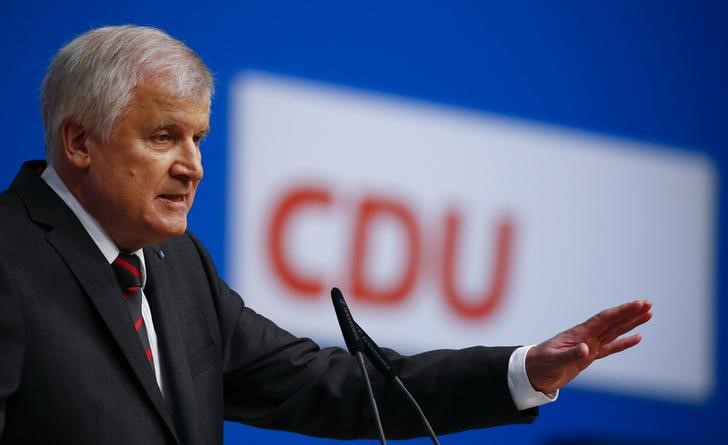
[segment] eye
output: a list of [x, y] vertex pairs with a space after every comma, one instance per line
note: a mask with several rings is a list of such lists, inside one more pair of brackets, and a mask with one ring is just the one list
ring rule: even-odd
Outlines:
[[170, 134], [168, 133], [160, 133], [152, 136], [152, 140], [156, 142], [163, 143], [170, 141], [172, 139]]
[[199, 145], [200, 142], [205, 139], [206, 134], [197, 134], [193, 136], [193, 142], [198, 145]]

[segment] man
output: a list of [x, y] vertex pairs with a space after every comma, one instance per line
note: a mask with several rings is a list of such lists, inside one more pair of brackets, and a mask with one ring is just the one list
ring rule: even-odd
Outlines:
[[[0, 247], [0, 443], [221, 444], [223, 419], [320, 436], [351, 438], [376, 436], [357, 365], [349, 354], [337, 348], [321, 349], [312, 341], [294, 337], [247, 307], [218, 275], [202, 244], [186, 230], [186, 218], [203, 172], [199, 145], [207, 132], [213, 86], [212, 76], [197, 55], [182, 43], [151, 27], [103, 27], [80, 36], [59, 51], [49, 68], [41, 90], [48, 163], [33, 161], [25, 164], [9, 189], [0, 195], [0, 229], [5, 235]], [[638, 344], [640, 336], [620, 337], [651, 318], [650, 302], [636, 301], [601, 312], [585, 322], [533, 347], [471, 348], [459, 351], [433, 351], [407, 358], [388, 350], [401, 371], [402, 379], [419, 400], [438, 433], [502, 424], [534, 421], [537, 409], [593, 361]], [[395, 439], [423, 434], [397, 390], [376, 377], [374, 384], [388, 435]]]

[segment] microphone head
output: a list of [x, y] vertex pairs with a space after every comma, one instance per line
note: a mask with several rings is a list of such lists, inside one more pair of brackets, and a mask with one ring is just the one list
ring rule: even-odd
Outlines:
[[394, 380], [399, 374], [395, 365], [391, 362], [380, 348], [356, 322], [354, 322], [357, 331], [360, 336], [364, 354], [369, 358], [369, 360], [379, 372], [390, 380]]
[[331, 292], [332, 301], [336, 314], [347, 348], [352, 355], [363, 351], [360, 335], [349, 309], [341, 292], [338, 288], [334, 287]]

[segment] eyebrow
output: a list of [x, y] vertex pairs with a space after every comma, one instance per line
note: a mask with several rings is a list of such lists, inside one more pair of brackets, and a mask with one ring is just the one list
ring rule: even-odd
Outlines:
[[[180, 125], [175, 121], [161, 121], [149, 130], [154, 132], [173, 127], [177, 127]], [[199, 130], [195, 133], [202, 133], [204, 136], [210, 132], [210, 127], [209, 125]]]

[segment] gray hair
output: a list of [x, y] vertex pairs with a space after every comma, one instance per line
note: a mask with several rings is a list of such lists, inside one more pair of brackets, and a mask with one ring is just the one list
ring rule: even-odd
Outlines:
[[41, 88], [41, 107], [45, 130], [46, 156], [49, 163], [53, 164], [63, 149], [59, 130], [64, 119], [73, 118], [105, 143], [109, 141], [115, 124], [125, 111], [133, 97], [135, 87], [145, 80], [161, 78], [173, 94], [187, 98], [212, 97], [214, 90], [213, 76], [199, 56], [182, 42], [155, 28], [126, 25], [103, 27], [89, 31], [79, 36], [59, 50], [49, 66]]

